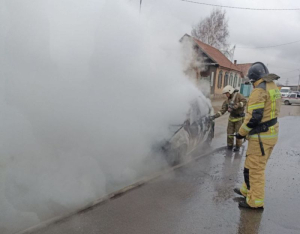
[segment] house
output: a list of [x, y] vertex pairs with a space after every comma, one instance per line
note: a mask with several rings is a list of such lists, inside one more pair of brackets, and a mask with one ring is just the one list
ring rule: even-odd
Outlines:
[[237, 66], [242, 72], [242, 78], [246, 79], [245, 80], [245, 82], [249, 82], [248, 78], [247, 77], [248, 72], [253, 63], [246, 63], [244, 64], [237, 64]]
[[226, 85], [230, 85], [235, 88], [239, 89], [244, 80], [244, 75], [240, 67], [236, 63], [236, 59], [233, 64], [228, 58], [217, 49], [194, 38], [187, 34], [185, 34], [180, 40], [180, 42], [187, 41], [191, 42], [194, 50], [196, 51], [200, 63], [193, 63], [198, 65], [193, 67], [193, 71], [196, 78], [199, 82], [203, 79], [209, 81], [210, 85], [210, 93], [211, 97], [217, 97], [222, 96], [222, 90]]
[[237, 65], [242, 72], [242, 77], [244, 80], [244, 81], [240, 88], [240, 92], [243, 96], [248, 97], [249, 97], [251, 93], [253, 88], [247, 76], [249, 70], [253, 63], [246, 63], [244, 64], [237, 64]]

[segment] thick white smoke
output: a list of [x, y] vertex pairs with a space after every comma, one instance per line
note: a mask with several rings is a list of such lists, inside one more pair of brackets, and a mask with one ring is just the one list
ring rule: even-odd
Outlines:
[[[0, 129], [0, 233], [5, 234], [24, 229], [50, 218], [79, 208], [105, 195], [113, 190], [134, 182], [141, 176], [159, 168], [165, 161], [154, 155], [149, 155], [154, 144], [170, 137], [168, 125], [183, 123], [191, 98], [202, 95], [182, 73], [180, 46], [177, 36], [160, 27], [164, 19], [152, 21], [148, 15], [139, 15], [138, 8], [132, 7], [129, 2], [120, 0], [110, 1], [89, 0], [84, 2], [75, 0], [1, 0], [0, 52], [2, 56], [0, 66]], [[148, 163], [145, 168], [145, 159]]]

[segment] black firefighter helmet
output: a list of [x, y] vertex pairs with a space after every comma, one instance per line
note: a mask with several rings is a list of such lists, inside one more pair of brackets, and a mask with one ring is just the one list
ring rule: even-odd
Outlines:
[[250, 82], [254, 83], [255, 82], [261, 78], [269, 74], [269, 72], [266, 66], [261, 62], [256, 62], [254, 63], [253, 63], [248, 72], [248, 77], [250, 81]]

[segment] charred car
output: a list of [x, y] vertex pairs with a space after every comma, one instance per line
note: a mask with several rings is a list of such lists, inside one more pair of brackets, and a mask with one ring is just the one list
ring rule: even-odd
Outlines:
[[193, 100], [190, 104], [190, 108], [187, 114], [187, 118], [183, 124], [170, 126], [170, 130], [173, 132], [173, 136], [163, 145], [162, 149], [168, 163], [173, 166], [182, 163], [192, 151], [199, 147], [205, 147], [209, 146], [214, 136], [214, 121], [210, 117], [213, 113], [213, 109], [208, 99], [204, 99], [199, 97]]

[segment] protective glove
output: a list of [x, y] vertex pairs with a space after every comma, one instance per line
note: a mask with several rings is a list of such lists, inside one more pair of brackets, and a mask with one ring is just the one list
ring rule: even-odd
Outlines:
[[226, 110], [230, 113], [234, 108], [234, 105], [233, 104], [229, 104], [228, 106], [228, 110]]
[[237, 135], [235, 135], [237, 139], [242, 139], [246, 137], [244, 136], [243, 136], [238, 133], [235, 134]]
[[232, 105], [234, 106], [232, 107], [234, 110], [238, 109], [239, 105], [238, 107], [238, 104], [234, 104], [236, 105]]

